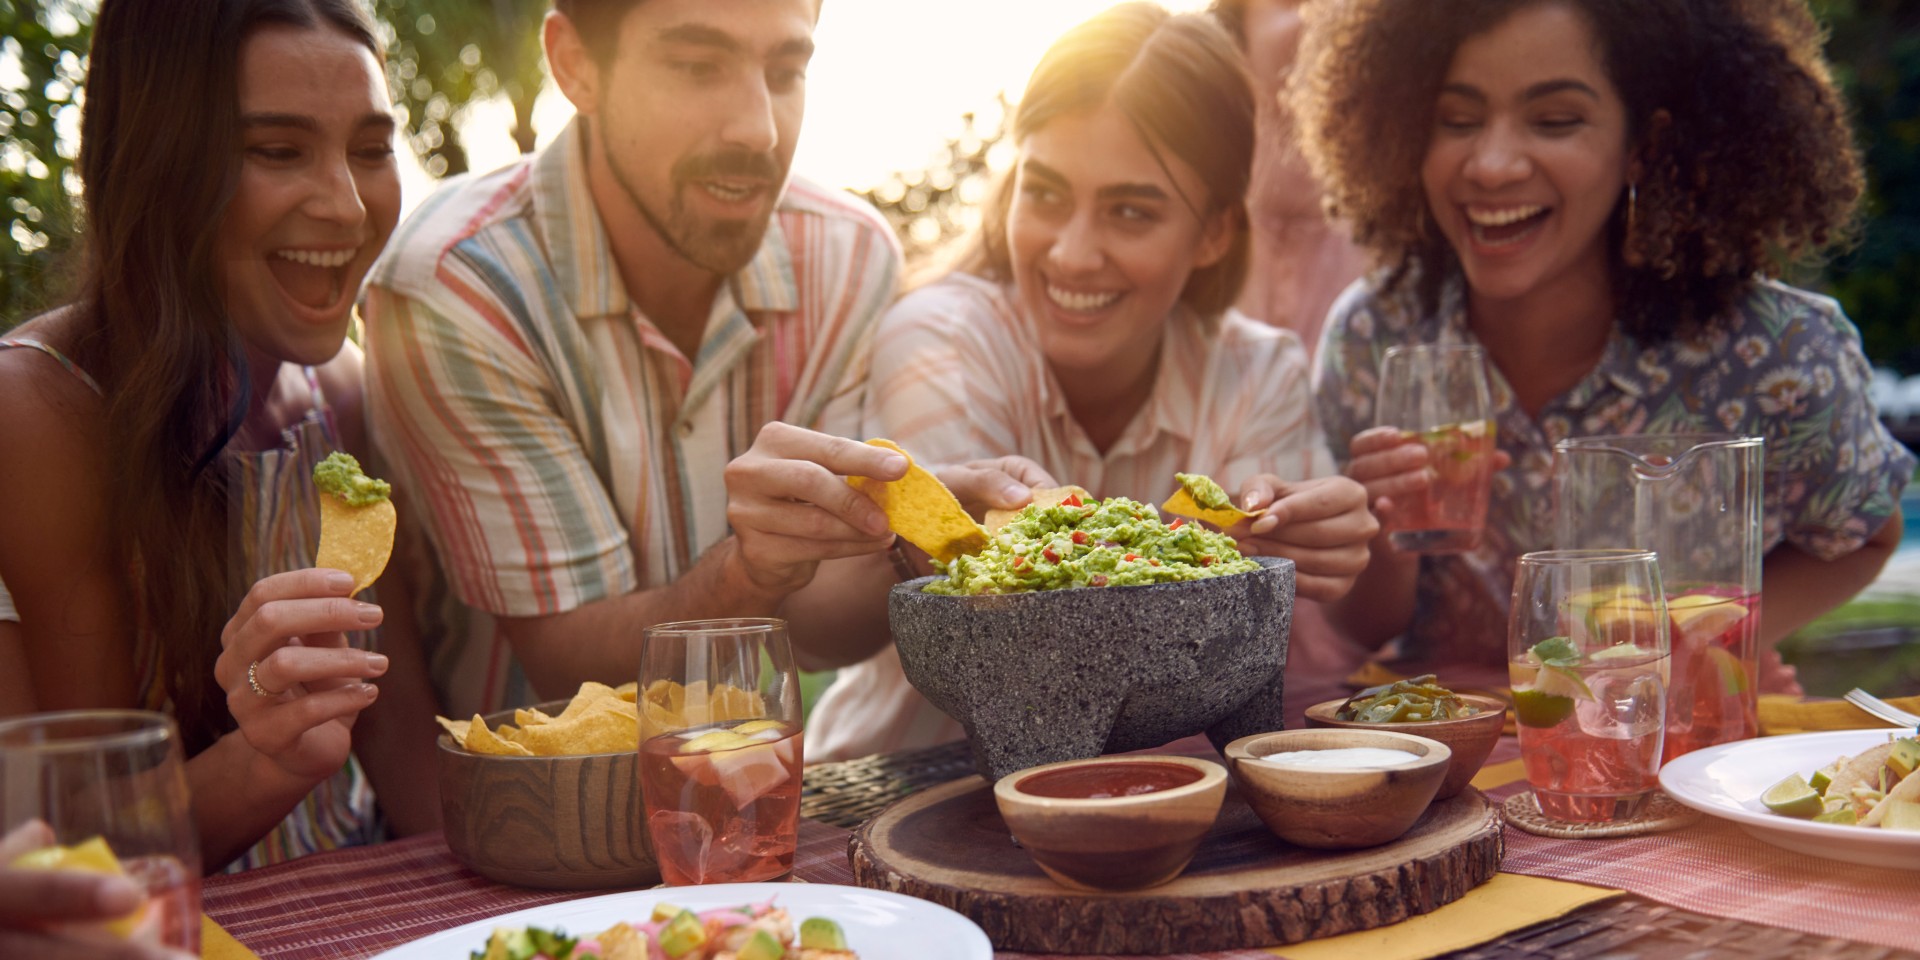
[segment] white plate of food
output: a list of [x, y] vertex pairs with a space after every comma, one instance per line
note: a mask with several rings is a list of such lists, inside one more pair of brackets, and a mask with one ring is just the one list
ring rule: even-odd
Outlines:
[[[969, 919], [945, 907], [900, 894], [841, 885], [798, 883], [742, 883], [666, 888], [618, 893], [520, 910], [435, 933], [380, 954], [375, 960], [447, 960], [485, 951], [496, 928], [562, 929], [572, 937], [591, 938], [621, 922], [638, 925], [650, 920], [655, 904], [665, 903], [699, 913], [766, 904], [787, 911], [794, 931], [808, 918], [821, 917], [835, 921], [843, 931], [850, 956], [862, 960], [909, 957], [927, 960], [992, 960], [992, 946], [983, 931]], [[686, 960], [708, 957], [708, 952], [688, 954]], [[785, 956], [800, 956], [797, 941]]]
[[1759, 738], [1718, 745], [1689, 753], [1666, 764], [1659, 773], [1662, 787], [1674, 800], [1710, 815], [1732, 821], [1755, 838], [1787, 850], [1860, 865], [1920, 870], [1920, 833], [1800, 819], [1770, 811], [1760, 799], [1768, 789], [1794, 773], [1811, 780], [1815, 772], [1844, 756], [1852, 758], [1887, 742], [1899, 730], [1879, 728]]

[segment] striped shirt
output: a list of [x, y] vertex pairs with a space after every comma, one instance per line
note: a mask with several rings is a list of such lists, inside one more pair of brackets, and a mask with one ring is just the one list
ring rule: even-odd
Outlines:
[[[335, 450], [344, 449], [316, 372], [310, 366], [303, 369], [313, 402], [303, 419], [283, 430], [280, 447], [256, 451], [228, 448], [219, 459], [228, 479], [231, 556], [238, 576], [231, 581], [249, 586], [267, 576], [313, 566], [319, 530], [319, 496], [311, 479], [313, 467]], [[280, 822], [223, 870], [234, 873], [340, 847], [379, 843], [387, 839], [372, 788], [356, 756], [350, 755], [341, 769], [319, 783]], [[161, 665], [160, 638], [145, 629], [136, 632], [133, 654], [140, 700], [134, 707], [167, 712], [171, 705]], [[33, 337], [0, 338], [0, 349], [31, 348], [46, 354], [104, 398], [102, 385], [56, 348]], [[378, 649], [378, 629], [348, 634], [350, 644], [361, 649]], [[4, 585], [0, 582], [0, 620], [20, 620]], [[378, 603], [372, 587], [360, 597]], [[231, 602], [236, 609], [243, 598], [236, 595]]]
[[[1257, 473], [1299, 479], [1332, 474], [1332, 461], [1312, 411], [1307, 353], [1295, 335], [1230, 312], [1212, 322], [1180, 309], [1165, 323], [1156, 385], [1141, 411], [1104, 454], [1093, 445], [1073, 417], [1043, 355], [1037, 329], [1017, 308], [1011, 287], [957, 273], [906, 297], [883, 318], [875, 339], [873, 379], [867, 395], [864, 433], [894, 439], [920, 462], [935, 465], [1017, 454], [1036, 461], [1061, 483], [1077, 483], [1099, 497], [1122, 496], [1157, 504], [1174, 491], [1176, 472], [1206, 472], [1231, 492]], [[830, 759], [927, 745], [959, 737], [960, 727], [910, 689], [890, 645], [877, 656], [842, 671], [809, 719], [809, 758]]]
[[428, 200], [399, 231], [373, 274], [365, 300], [371, 428], [376, 447], [423, 521], [453, 606], [436, 614], [435, 676], [448, 706], [460, 715], [533, 700], [488, 616], [543, 616], [676, 580], [729, 532], [722, 469], [773, 419], [849, 436], [857, 429], [872, 327], [893, 293], [899, 266], [899, 245], [877, 213], [844, 195], [797, 180], [788, 184], [755, 260], [720, 287], [696, 356], [690, 360], [628, 299], [587, 183], [582, 128], [576, 123], [544, 150], [492, 174], [453, 181]]

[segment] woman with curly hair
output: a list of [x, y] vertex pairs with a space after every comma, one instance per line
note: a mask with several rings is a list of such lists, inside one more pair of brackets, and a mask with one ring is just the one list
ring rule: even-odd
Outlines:
[[[1370, 566], [1335, 619], [1354, 639], [1373, 648], [1403, 633], [1401, 655], [1419, 665], [1500, 667], [1515, 557], [1551, 545], [1551, 449], [1556, 440], [1579, 435], [1714, 432], [1766, 438], [1763, 649], [1791, 631], [1869, 584], [1900, 540], [1898, 497], [1915, 461], [1880, 425], [1864, 388], [1870, 372], [1856, 331], [1834, 301], [1770, 279], [1780, 268], [1846, 237], [1863, 182], [1842, 101], [1819, 51], [1820, 32], [1801, 0], [1355, 0], [1322, 9], [1291, 91], [1309, 157], [1337, 209], [1383, 266], [1350, 288], [1332, 310], [1319, 359], [1315, 396], [1336, 457], [1382, 511], [1427, 484], [1426, 449], [1372, 423], [1379, 359], [1389, 345], [1428, 342], [1477, 342], [1489, 358], [1500, 449], [1512, 463], [1496, 476], [1486, 531], [1478, 548], [1462, 555], [1404, 555], [1378, 539]], [[1791, 689], [1791, 676], [1763, 669], [1763, 683]]]

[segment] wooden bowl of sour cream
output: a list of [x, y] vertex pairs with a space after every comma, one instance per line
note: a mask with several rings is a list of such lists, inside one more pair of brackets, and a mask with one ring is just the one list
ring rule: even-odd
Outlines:
[[1434, 799], [1449, 769], [1452, 752], [1445, 744], [1423, 737], [1381, 730], [1307, 729], [1256, 734], [1233, 741], [1223, 751], [1238, 791], [1267, 827], [1288, 844], [1318, 849], [1345, 849], [1373, 846], [1395, 840], [1413, 826]]

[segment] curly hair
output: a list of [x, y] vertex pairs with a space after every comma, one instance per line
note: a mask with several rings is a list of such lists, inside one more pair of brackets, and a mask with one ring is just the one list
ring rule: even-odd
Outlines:
[[1648, 342], [1694, 333], [1724, 319], [1755, 278], [1851, 238], [1864, 180], [1846, 109], [1821, 52], [1822, 34], [1803, 0], [1347, 0], [1328, 5], [1309, 33], [1288, 94], [1301, 126], [1304, 152], [1328, 191], [1328, 202], [1389, 269], [1388, 287], [1412, 281], [1428, 310], [1459, 263], [1432, 220], [1419, 173], [1435, 123], [1435, 99], [1458, 45], [1534, 3], [1562, 3], [1582, 14], [1597, 39], [1602, 65], [1626, 107], [1629, 143], [1639, 169], [1631, 208], [1623, 195], [1608, 228], [1617, 316], [1628, 332]]

